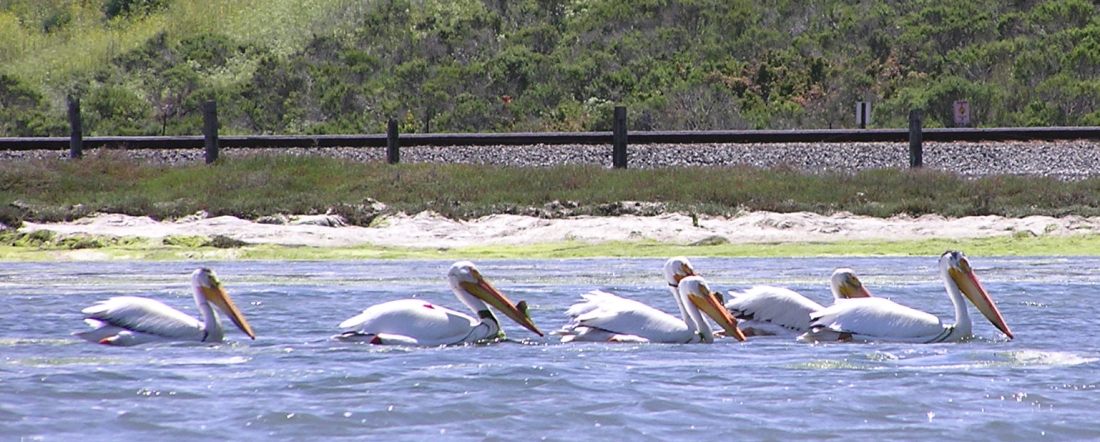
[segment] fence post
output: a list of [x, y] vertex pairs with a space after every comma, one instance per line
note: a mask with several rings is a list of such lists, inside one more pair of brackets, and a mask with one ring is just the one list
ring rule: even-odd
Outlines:
[[627, 140], [626, 117], [626, 107], [617, 105], [614, 109], [613, 130], [613, 167], [621, 169], [627, 168]]
[[865, 100], [857, 102], [856, 109], [856, 118], [859, 129], [866, 129], [869, 122], [870, 116], [870, 107], [871, 103]]
[[210, 164], [217, 160], [219, 153], [218, 131], [219, 127], [217, 116], [217, 110], [216, 101], [211, 100], [204, 102], [202, 107], [203, 115], [203, 132], [205, 139], [205, 163]]
[[70, 143], [70, 159], [78, 159], [82, 158], [83, 141], [82, 138], [82, 122], [79, 97], [73, 96], [68, 96], [68, 116], [71, 128]]
[[398, 124], [395, 119], [389, 119], [387, 126], [387, 147], [386, 156], [388, 164], [398, 164], [400, 159], [399, 144], [399, 135]]
[[922, 130], [922, 110], [914, 109], [909, 112], [909, 140], [910, 168], [919, 168], [923, 167], [923, 150], [922, 143], [923, 139]]

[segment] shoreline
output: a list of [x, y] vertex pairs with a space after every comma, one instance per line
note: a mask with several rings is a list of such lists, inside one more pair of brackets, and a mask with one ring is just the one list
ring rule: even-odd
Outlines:
[[344, 226], [338, 216], [288, 216], [285, 224], [265, 224], [229, 216], [207, 217], [200, 214], [169, 222], [117, 214], [100, 214], [64, 223], [28, 223], [6, 236], [22, 238], [23, 243], [0, 245], [0, 261], [154, 260], [524, 258], [619, 257], [655, 257], [682, 254], [692, 256], [758, 256], [915, 255], [939, 253], [948, 248], [959, 248], [973, 254], [1022, 255], [1100, 255], [1100, 217], [1062, 217], [1034, 216], [1023, 218], [988, 216], [949, 218], [938, 216], [876, 218], [840, 213], [826, 216], [805, 212], [786, 213], [751, 212], [732, 217], [692, 216], [672, 212], [654, 216], [625, 215], [613, 217], [581, 216], [556, 220], [518, 215], [492, 215], [467, 221], [454, 221], [428, 211], [416, 215], [398, 214], [383, 217], [370, 227]]

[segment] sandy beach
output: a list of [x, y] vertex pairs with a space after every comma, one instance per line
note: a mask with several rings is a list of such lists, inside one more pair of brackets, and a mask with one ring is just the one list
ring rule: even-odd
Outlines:
[[1036, 216], [1021, 218], [990, 216], [951, 218], [934, 215], [916, 217], [898, 216], [884, 219], [841, 213], [826, 216], [807, 212], [789, 213], [753, 212], [731, 217], [692, 216], [674, 213], [655, 216], [579, 217], [553, 219], [514, 215], [494, 215], [466, 221], [451, 220], [430, 212], [415, 215], [399, 214], [386, 216], [370, 227], [347, 226], [337, 217], [322, 215], [288, 217], [287, 224], [265, 224], [229, 216], [209, 217], [198, 215], [170, 221], [116, 214], [100, 214], [70, 222], [45, 224], [26, 222], [20, 232], [47, 230], [63, 235], [83, 234], [156, 239], [171, 236], [224, 236], [250, 244], [271, 244], [289, 246], [340, 247], [369, 245], [421, 248], [458, 248], [479, 245], [529, 245], [570, 241], [589, 243], [648, 241], [679, 245], [732, 243], [737, 244], [878, 240], [899, 241], [943, 238], [960, 239], [1016, 235], [1038, 236], [1100, 233], [1100, 217], [1062, 217]]

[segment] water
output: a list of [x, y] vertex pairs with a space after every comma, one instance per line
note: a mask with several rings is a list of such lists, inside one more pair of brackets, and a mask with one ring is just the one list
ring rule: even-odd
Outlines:
[[[330, 341], [336, 324], [372, 304], [411, 295], [458, 308], [443, 279], [450, 261], [158, 263], [3, 263], [0, 272], [0, 400], [0, 440], [95, 440], [152, 437], [156, 440], [361, 439], [593, 440], [804, 439], [860, 438], [997, 440], [1100, 439], [1098, 345], [1099, 258], [972, 258], [973, 265], [1018, 338], [1008, 342], [976, 312], [975, 341], [956, 345], [848, 344], [812, 346], [785, 339], [763, 338], [740, 344], [727, 340], [714, 345], [649, 345], [561, 344], [540, 339], [509, 321], [504, 327], [515, 341], [483, 346], [435, 348], [384, 348]], [[77, 340], [68, 334], [83, 327], [79, 310], [97, 300], [121, 294], [152, 296], [193, 315], [188, 274], [200, 264], [213, 267], [260, 337], [252, 342], [234, 328], [222, 346], [178, 344], [114, 349]], [[823, 302], [828, 297], [825, 280], [835, 266], [853, 266], [873, 292], [945, 317], [952, 313], [934, 268], [936, 258], [696, 259], [692, 261], [716, 289], [743, 288], [750, 284], [785, 284]], [[564, 323], [563, 311], [586, 289], [602, 288], [645, 301], [668, 312], [676, 309], [658, 277], [662, 259], [482, 260], [481, 272], [514, 300], [527, 299], [532, 317], [546, 332]]]

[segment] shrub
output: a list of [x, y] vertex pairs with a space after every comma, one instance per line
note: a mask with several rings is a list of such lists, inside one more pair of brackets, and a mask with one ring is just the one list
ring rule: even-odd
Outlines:
[[125, 17], [146, 15], [150, 13], [163, 8], [168, 5], [169, 0], [107, 0], [103, 7], [103, 13], [108, 21], [117, 17]]

